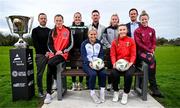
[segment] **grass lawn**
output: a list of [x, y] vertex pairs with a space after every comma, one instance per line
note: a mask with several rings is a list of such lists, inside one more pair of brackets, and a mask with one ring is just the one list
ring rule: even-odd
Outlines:
[[[156, 51], [157, 67], [157, 81], [159, 86], [160, 84], [160, 89], [163, 93], [165, 95], [165, 99], [155, 98], [164, 106], [168, 108], [180, 107], [180, 102], [178, 102], [180, 99], [180, 57], [179, 59], [180, 51], [180, 47], [164, 46], [162, 47], [158, 47]], [[15, 108], [37, 108], [41, 106], [43, 101], [39, 98], [37, 96], [37, 88], [36, 91], [36, 96], [35, 96], [30, 100], [29, 101], [21, 100], [14, 102], [12, 102], [11, 84], [10, 65], [9, 60], [9, 49], [13, 48], [11, 47], [5, 47], [1, 46], [0, 49], [0, 108], [10, 108], [8, 107]], [[34, 73], [36, 73], [36, 67], [34, 63]], [[68, 84], [70, 88], [70, 78], [68, 78]], [[45, 86], [45, 77], [47, 75], [44, 75], [44, 86]], [[46, 86], [44, 89], [45, 90]]]

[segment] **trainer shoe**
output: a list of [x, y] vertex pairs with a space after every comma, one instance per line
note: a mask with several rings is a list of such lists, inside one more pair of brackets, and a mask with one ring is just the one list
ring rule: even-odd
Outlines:
[[45, 99], [44, 100], [44, 104], [48, 104], [52, 102], [52, 96], [48, 93], [47, 92]]
[[77, 89], [77, 83], [73, 83], [72, 86], [72, 91], [76, 91]]
[[41, 92], [39, 92], [38, 95], [41, 99], [42, 98], [44, 97], [44, 94]]
[[123, 93], [122, 97], [121, 102], [123, 105], [127, 104], [128, 94], [124, 93]]
[[77, 90], [80, 91], [84, 88], [83, 87], [82, 83], [79, 82], [77, 85]]
[[112, 87], [112, 84], [108, 84], [106, 88], [107, 88], [107, 91], [110, 91]]
[[163, 98], [164, 98], [164, 97], [160, 91], [157, 86], [150, 86], [149, 88], [151, 91], [152, 92], [151, 95], [156, 97]]
[[101, 102], [99, 98], [98, 98], [96, 94], [92, 94], [94, 95], [91, 95], [91, 97], [96, 104], [100, 104]]
[[113, 95], [113, 99], [112, 100], [113, 102], [117, 102], [119, 99], [119, 92], [115, 91]]
[[103, 104], [105, 101], [105, 92], [100, 92], [100, 100]]

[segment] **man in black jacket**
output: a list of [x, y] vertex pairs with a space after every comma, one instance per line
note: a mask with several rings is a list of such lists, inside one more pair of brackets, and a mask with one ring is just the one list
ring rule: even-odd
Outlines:
[[35, 59], [37, 67], [37, 82], [39, 97], [43, 97], [44, 96], [43, 92], [43, 88], [42, 79], [45, 68], [48, 60], [48, 55], [47, 57], [48, 50], [47, 45], [48, 37], [50, 29], [46, 27], [47, 19], [47, 15], [44, 13], [40, 13], [38, 16], [39, 26], [33, 29], [32, 32], [32, 39], [33, 43], [36, 53], [36, 57]]

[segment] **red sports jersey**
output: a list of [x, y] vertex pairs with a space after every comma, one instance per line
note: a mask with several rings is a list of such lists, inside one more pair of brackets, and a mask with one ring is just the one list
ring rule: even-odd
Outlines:
[[118, 42], [116, 38], [112, 43], [110, 51], [111, 61], [113, 65], [117, 60], [122, 59], [124, 59], [130, 62], [134, 63], [136, 58], [136, 47], [135, 43], [133, 39], [127, 36], [126, 37], [120, 38], [118, 38]]

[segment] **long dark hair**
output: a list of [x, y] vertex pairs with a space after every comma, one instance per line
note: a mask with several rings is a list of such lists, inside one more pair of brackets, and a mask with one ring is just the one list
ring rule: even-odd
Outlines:
[[[53, 33], [53, 37], [56, 37], [57, 35], [56, 25], [55, 27], [54, 25]], [[61, 17], [62, 19], [63, 20], [64, 20], [63, 16], [60, 14], [56, 14], [58, 15], [55, 15], [54, 19], [57, 17]]]

